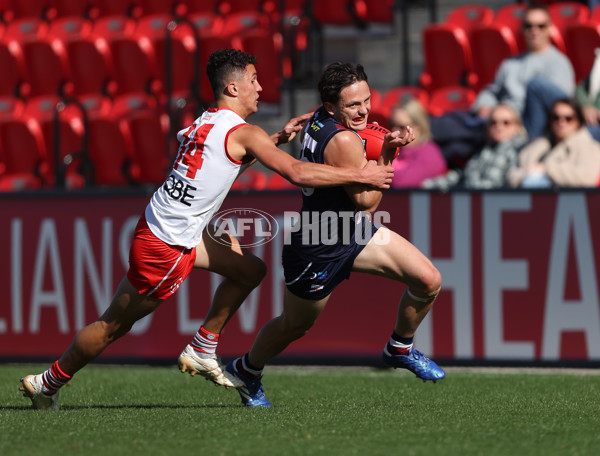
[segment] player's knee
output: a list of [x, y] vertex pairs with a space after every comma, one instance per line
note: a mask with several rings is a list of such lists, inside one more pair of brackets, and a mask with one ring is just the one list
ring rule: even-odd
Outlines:
[[267, 272], [267, 268], [264, 262], [260, 258], [255, 258], [251, 263], [245, 266], [236, 279], [241, 282], [245, 285], [254, 288], [258, 286], [265, 277]]
[[419, 277], [418, 285], [411, 286], [411, 290], [419, 292], [424, 297], [429, 297], [434, 298], [440, 291], [442, 280], [441, 274], [437, 268], [432, 265], [423, 268]]

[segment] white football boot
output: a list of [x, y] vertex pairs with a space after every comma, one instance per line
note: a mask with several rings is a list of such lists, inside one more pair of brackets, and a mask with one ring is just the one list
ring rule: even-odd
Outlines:
[[238, 388], [243, 386], [243, 382], [234, 376], [225, 371], [225, 366], [219, 357], [215, 354], [208, 358], [202, 358], [197, 355], [195, 350], [188, 344], [178, 359], [178, 368], [182, 373], [189, 372], [192, 376], [199, 374], [217, 385], [221, 385], [228, 389], [229, 387]]
[[37, 375], [29, 375], [21, 379], [21, 385], [19, 390], [23, 392], [23, 396], [31, 398], [32, 404], [32, 408], [40, 410], [59, 410], [58, 400], [59, 394], [58, 390], [55, 394], [48, 396], [42, 392], [43, 385], [42, 374]]

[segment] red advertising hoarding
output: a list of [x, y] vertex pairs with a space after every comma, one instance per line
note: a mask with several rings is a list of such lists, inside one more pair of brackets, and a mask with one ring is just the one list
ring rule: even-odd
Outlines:
[[[416, 335], [419, 349], [437, 359], [525, 361], [529, 362], [600, 361], [600, 313], [599, 290], [600, 250], [600, 193], [575, 191], [559, 193], [506, 192], [437, 194], [425, 192], [387, 193], [379, 209], [390, 215], [384, 224], [407, 238], [430, 257], [443, 275], [443, 291]], [[107, 195], [23, 196], [5, 195], [0, 198], [0, 282], [3, 295], [0, 304], [0, 358], [22, 358], [57, 357], [69, 345], [76, 331], [93, 320], [107, 307], [114, 290], [126, 271], [129, 246], [134, 227], [147, 202], [148, 196]], [[291, 345], [283, 355], [320, 358], [333, 356], [377, 358], [394, 327], [397, 305], [405, 285], [387, 279], [356, 273], [336, 289], [327, 307], [307, 336]], [[154, 313], [136, 324], [130, 333], [107, 349], [102, 357], [140, 359], [175, 359], [201, 324], [220, 277], [204, 271], [194, 271], [178, 291]], [[253, 252], [264, 260], [269, 271], [263, 282], [247, 299], [222, 335], [219, 351], [226, 358], [247, 351], [261, 326], [281, 311], [284, 284], [281, 264], [282, 228], [270, 242], [253, 246]], [[221, 209], [244, 208], [269, 214], [283, 228], [286, 211], [298, 211], [301, 203], [298, 193], [279, 193], [230, 194]]]

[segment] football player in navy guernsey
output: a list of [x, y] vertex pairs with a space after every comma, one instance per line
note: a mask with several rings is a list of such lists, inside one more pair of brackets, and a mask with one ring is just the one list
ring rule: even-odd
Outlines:
[[[370, 220], [382, 198], [382, 191], [359, 184], [350, 184], [322, 189], [306, 186], [302, 190], [302, 207], [300, 219], [291, 229], [291, 237], [285, 243], [282, 255], [286, 287], [282, 314], [265, 324], [258, 334], [250, 351], [227, 364], [226, 371], [242, 381], [246, 386], [237, 389], [245, 406], [272, 406], [265, 395], [261, 381], [264, 365], [293, 342], [307, 333], [325, 307], [334, 289], [354, 271], [378, 275], [407, 284], [398, 306], [395, 325], [389, 341], [383, 349], [383, 362], [389, 366], [408, 369], [421, 379], [435, 381], [444, 378], [445, 373], [439, 366], [413, 347], [413, 338], [421, 322], [430, 310], [441, 286], [441, 274], [427, 257], [402, 236], [382, 226], [378, 226]], [[301, 159], [306, 162], [327, 164], [336, 167], [362, 168], [366, 162], [363, 144], [357, 133], [367, 127], [371, 96], [367, 76], [361, 65], [334, 62], [326, 67], [318, 84], [322, 104], [308, 121], [303, 130]], [[380, 165], [390, 165], [397, 149], [415, 140], [410, 125], [401, 130], [386, 134], [378, 161]], [[320, 239], [318, 233], [329, 233]]]
[[58, 409], [59, 390], [80, 370], [102, 353], [107, 346], [127, 333], [136, 321], [152, 312], [175, 292], [193, 268], [209, 270], [225, 277], [216, 292], [204, 323], [178, 358], [180, 371], [200, 375], [227, 387], [245, 387], [245, 383], [226, 373], [216, 353], [220, 333], [250, 292], [259, 285], [266, 272], [266, 266], [260, 259], [241, 246], [236, 238], [226, 233], [227, 242], [219, 242], [208, 234], [210, 219], [218, 210], [236, 178], [246, 165], [256, 160], [299, 186], [331, 186], [357, 183], [384, 189], [389, 187], [393, 174], [393, 167], [370, 162], [360, 169], [350, 165], [345, 169], [297, 160], [275, 146], [291, 141], [311, 115], [305, 115], [292, 119], [278, 132], [270, 136], [259, 127], [246, 122], [246, 118], [257, 111], [262, 88], [258, 81], [255, 56], [233, 49], [223, 49], [211, 54], [207, 66], [207, 73], [215, 98], [215, 106], [207, 110], [189, 127], [178, 132], [180, 147], [173, 167], [164, 184], [153, 195], [138, 223], [130, 251], [129, 268], [106, 311], [95, 321], [80, 330], [62, 356], [43, 373], [22, 378], [20, 389], [36, 409]]

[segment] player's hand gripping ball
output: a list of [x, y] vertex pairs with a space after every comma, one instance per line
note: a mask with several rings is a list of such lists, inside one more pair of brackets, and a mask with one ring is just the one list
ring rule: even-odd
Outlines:
[[[376, 124], [367, 124], [366, 128], [357, 132], [361, 138], [362, 138], [365, 152], [365, 158], [368, 160], [376, 160], [379, 158], [385, 135], [391, 131]], [[396, 149], [395, 157], [399, 151]]]

